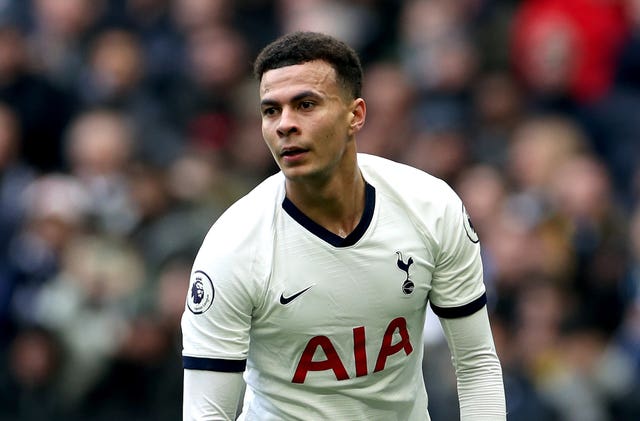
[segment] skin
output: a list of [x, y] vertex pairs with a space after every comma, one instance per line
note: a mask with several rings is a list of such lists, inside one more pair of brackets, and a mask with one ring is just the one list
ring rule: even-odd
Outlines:
[[286, 196], [304, 213], [317, 223], [339, 236], [346, 237], [357, 225], [364, 209], [364, 196], [365, 184], [357, 164], [356, 134], [363, 126], [366, 114], [366, 105], [362, 98], [353, 99], [337, 81], [335, 70], [326, 62], [318, 60], [271, 70], [263, 74], [260, 85], [260, 93], [263, 137], [276, 162], [285, 175]]

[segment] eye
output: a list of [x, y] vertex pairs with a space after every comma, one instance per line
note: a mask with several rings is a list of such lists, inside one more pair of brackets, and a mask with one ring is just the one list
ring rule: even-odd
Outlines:
[[266, 107], [261, 110], [262, 115], [265, 116], [272, 116], [276, 114], [277, 112], [277, 111], [276, 107]]
[[304, 110], [309, 110], [313, 108], [315, 104], [311, 101], [301, 101], [299, 107]]

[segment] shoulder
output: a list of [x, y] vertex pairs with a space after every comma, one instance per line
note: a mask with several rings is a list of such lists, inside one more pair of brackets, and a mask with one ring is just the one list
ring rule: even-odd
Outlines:
[[459, 197], [445, 181], [414, 167], [384, 158], [366, 154], [358, 154], [358, 162], [365, 179], [384, 194], [395, 197], [404, 202], [414, 205], [429, 204], [435, 206], [443, 205], [449, 203], [459, 204]]
[[246, 260], [260, 254], [258, 248], [270, 246], [276, 214], [284, 197], [284, 178], [280, 172], [268, 178], [228, 208], [210, 228], [204, 239], [196, 259], [204, 259], [225, 262], [236, 259]]
[[428, 239], [438, 246], [466, 221], [464, 207], [460, 198], [457, 194], [445, 181], [416, 168], [379, 157], [363, 154], [358, 155], [361, 170], [366, 180], [376, 188], [377, 196], [382, 200], [386, 200], [395, 204], [396, 209], [400, 209]]
[[248, 222], [258, 222], [271, 215], [270, 210], [281, 203], [284, 198], [284, 177], [281, 173], [277, 173], [264, 180], [248, 193], [230, 206], [220, 217], [213, 226], [220, 225], [232, 226], [239, 225], [237, 228], [246, 227]]

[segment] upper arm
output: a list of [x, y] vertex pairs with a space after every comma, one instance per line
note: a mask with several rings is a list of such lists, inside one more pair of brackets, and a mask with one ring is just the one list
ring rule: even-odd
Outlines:
[[183, 368], [229, 372], [243, 372], [249, 348], [249, 337], [253, 312], [262, 290], [259, 271], [260, 264], [255, 262], [258, 253], [254, 252], [255, 245], [249, 239], [243, 240], [233, 236], [224, 229], [219, 229], [215, 226], [206, 237], [194, 261], [188, 289], [186, 293], [186, 304], [182, 319], [183, 351]]
[[183, 348], [183, 361], [186, 368], [221, 371], [244, 371], [243, 363], [248, 354], [250, 325], [253, 305], [250, 294], [233, 279], [226, 278], [224, 274], [219, 275], [215, 268], [207, 270], [197, 269], [197, 262], [193, 270], [182, 320]]
[[462, 317], [472, 314], [482, 308], [486, 303], [486, 298], [479, 241], [461, 200], [450, 190], [450, 196], [438, 226], [439, 238], [439, 251], [432, 280], [432, 287], [429, 297], [434, 313], [440, 317], [447, 318], [455, 318]]

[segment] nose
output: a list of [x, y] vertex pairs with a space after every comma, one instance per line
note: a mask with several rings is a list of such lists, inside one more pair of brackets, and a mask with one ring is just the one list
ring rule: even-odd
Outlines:
[[284, 108], [281, 113], [277, 128], [277, 132], [280, 137], [285, 137], [298, 132], [299, 130], [295, 116], [294, 111], [287, 108]]

